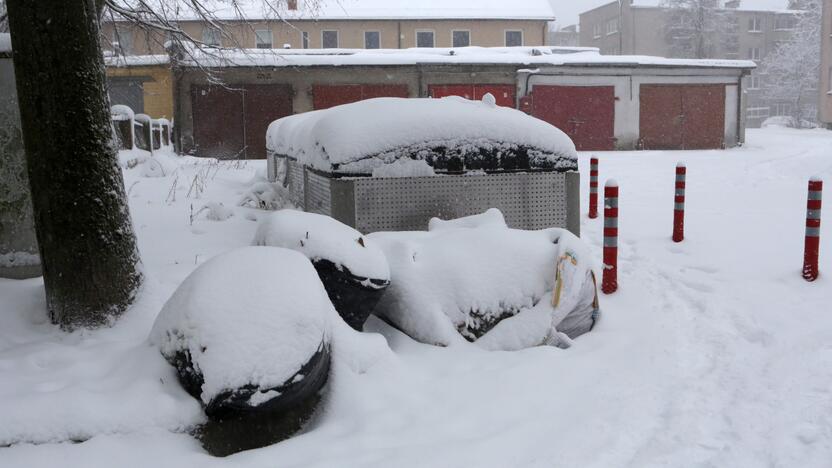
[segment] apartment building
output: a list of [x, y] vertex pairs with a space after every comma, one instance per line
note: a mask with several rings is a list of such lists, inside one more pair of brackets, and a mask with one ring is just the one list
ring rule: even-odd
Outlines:
[[[609, 3], [580, 14], [580, 46], [598, 47], [603, 54], [648, 55], [667, 57], [686, 57], [675, 47], [671, 37], [674, 30], [665, 25], [674, 18], [669, 9], [658, 6], [658, 0], [624, 0]], [[758, 63], [782, 41], [788, 41], [794, 28], [798, 11], [788, 9], [787, 0], [783, 0], [783, 8], [776, 10], [760, 9], [754, 0], [744, 2], [734, 0], [721, 3], [724, 19], [719, 32], [715, 32], [715, 37], [703, 58], [737, 59], [752, 60]], [[748, 127], [756, 127], [769, 116], [789, 114], [791, 103], [772, 101], [764, 98], [761, 88], [766, 77], [759, 72], [755, 72], [745, 79], [746, 113]]]
[[[192, 12], [185, 1], [175, 15], [167, 14], [185, 34], [208, 45], [239, 48], [283, 48], [306, 49], [331, 48], [364, 49], [425, 47], [508, 46], [540, 46], [546, 44], [549, 23], [555, 19], [549, 0], [516, 0], [512, 2], [491, 2], [485, 5], [467, 0], [432, 0], [420, 2], [409, 2], [402, 0], [322, 0], [318, 2], [300, 2], [293, 0], [278, 3], [275, 9], [265, 8], [260, 0], [239, 1], [240, 9], [230, 8], [227, 3], [214, 3], [211, 14], [221, 21], [214, 25]], [[105, 16], [102, 32], [105, 48], [128, 55], [164, 54], [165, 37], [163, 33], [138, 28], [115, 17], [109, 21]]]

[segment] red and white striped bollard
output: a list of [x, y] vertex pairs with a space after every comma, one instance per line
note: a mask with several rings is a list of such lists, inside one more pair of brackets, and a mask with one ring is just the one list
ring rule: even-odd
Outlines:
[[598, 215], [598, 159], [593, 157], [590, 161], [590, 165], [589, 200], [589, 219], [595, 219]]
[[605, 183], [604, 198], [604, 218], [603, 241], [603, 261], [602, 292], [606, 294], [611, 294], [617, 291], [618, 286], [617, 279], [618, 228], [618, 199], [619, 191], [617, 182], [612, 178]]
[[684, 238], [684, 221], [685, 199], [686, 177], [686, 167], [683, 162], [679, 162], [676, 167], [675, 189], [674, 196], [674, 210], [673, 229], [672, 240], [675, 242], [682, 242]]
[[819, 274], [819, 268], [818, 264], [819, 258], [820, 233], [821, 219], [822, 195], [822, 187], [823, 183], [820, 177], [812, 177], [808, 184], [807, 214], [806, 219], [804, 258], [803, 272], [802, 273], [804, 279], [810, 282], [816, 280]]

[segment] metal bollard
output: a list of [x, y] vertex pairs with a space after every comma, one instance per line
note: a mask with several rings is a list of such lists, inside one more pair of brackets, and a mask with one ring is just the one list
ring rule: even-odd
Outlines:
[[820, 177], [813, 177], [808, 184], [807, 214], [806, 219], [804, 262], [802, 275], [804, 279], [810, 282], [816, 280], [819, 274], [819, 268], [818, 264], [819, 258], [820, 232], [822, 199], [822, 187], [823, 183]]
[[684, 238], [684, 221], [685, 199], [686, 177], [686, 167], [683, 162], [679, 162], [676, 167], [675, 189], [674, 202], [674, 210], [673, 229], [672, 240], [675, 242], [682, 242]]
[[603, 246], [603, 261], [602, 292], [606, 294], [613, 294], [618, 288], [617, 278], [618, 210], [618, 197], [619, 191], [617, 182], [612, 178], [605, 183]]
[[598, 159], [593, 157], [590, 162], [589, 203], [589, 218], [594, 219], [598, 217]]

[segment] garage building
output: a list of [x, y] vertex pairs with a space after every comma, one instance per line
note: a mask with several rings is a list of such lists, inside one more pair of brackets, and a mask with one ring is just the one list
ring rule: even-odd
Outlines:
[[439, 97], [457, 95], [476, 100], [490, 92], [500, 105], [518, 108], [560, 128], [572, 138], [579, 150], [594, 151], [642, 149], [716, 149], [736, 146], [744, 141], [744, 115], [742, 79], [755, 65], [749, 61], [667, 59], [651, 57], [601, 56], [596, 50], [539, 48], [486, 48], [389, 50], [281, 51], [245, 51], [192, 57], [175, 63], [175, 117], [181, 149], [196, 155], [223, 158], [265, 158], [265, 134], [268, 124], [276, 118], [376, 97]]

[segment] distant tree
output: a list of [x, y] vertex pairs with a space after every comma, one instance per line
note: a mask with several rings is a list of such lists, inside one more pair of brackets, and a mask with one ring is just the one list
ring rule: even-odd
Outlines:
[[732, 31], [732, 16], [730, 11], [720, 7], [719, 0], [661, 0], [660, 4], [664, 9], [664, 36], [670, 50], [670, 56], [680, 58], [713, 58], [728, 46], [729, 36]]
[[8, 17], [4, 0], [0, 0], [0, 33], [8, 32]]
[[762, 79], [762, 93], [767, 100], [791, 104], [791, 115], [799, 126], [804, 121], [815, 122], [817, 117], [816, 92], [818, 86], [821, 48], [821, 14], [822, 0], [802, 0], [799, 5], [802, 9], [796, 20], [795, 28], [789, 41], [781, 43], [774, 50], [767, 54], [760, 66], [759, 75]]
[[107, 325], [124, 312], [133, 300], [142, 281], [138, 249], [128, 208], [123, 179], [117, 161], [111, 126], [98, 24], [101, 5], [92, 0], [7, 0], [7, 4], [20, 112], [38, 244], [40, 249], [48, 311], [53, 322], [67, 329]]

